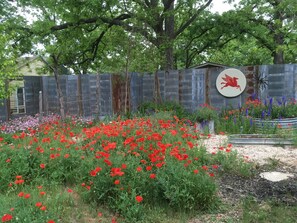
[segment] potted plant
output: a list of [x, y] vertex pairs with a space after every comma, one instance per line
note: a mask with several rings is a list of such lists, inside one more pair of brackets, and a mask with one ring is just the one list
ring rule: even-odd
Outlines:
[[218, 119], [218, 114], [217, 110], [213, 107], [207, 104], [203, 104], [198, 108], [196, 112], [193, 113], [193, 120], [196, 124], [196, 129], [204, 132], [207, 131], [212, 134], [214, 133], [214, 121]]

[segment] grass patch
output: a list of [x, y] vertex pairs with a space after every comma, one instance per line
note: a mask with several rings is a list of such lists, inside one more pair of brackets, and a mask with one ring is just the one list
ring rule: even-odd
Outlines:
[[282, 223], [295, 223], [297, 218], [297, 206], [289, 206], [284, 204], [280, 204], [273, 201], [269, 201], [263, 202], [259, 204], [254, 199], [250, 198], [247, 199], [243, 201], [243, 211], [242, 222], [245, 223], [265, 223], [269, 222]]

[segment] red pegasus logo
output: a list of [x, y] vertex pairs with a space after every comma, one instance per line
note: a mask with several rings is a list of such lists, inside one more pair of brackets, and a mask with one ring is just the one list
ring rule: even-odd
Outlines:
[[234, 87], [240, 90], [241, 92], [241, 88], [239, 84], [238, 86], [238, 78], [236, 77], [232, 77], [226, 74], [224, 75], [226, 76], [221, 78], [225, 81], [220, 83], [222, 84], [220, 85], [224, 85], [224, 86], [220, 88], [222, 89], [226, 87]]

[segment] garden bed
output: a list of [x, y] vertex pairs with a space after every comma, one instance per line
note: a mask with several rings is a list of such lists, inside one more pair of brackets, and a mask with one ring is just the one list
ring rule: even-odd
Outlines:
[[274, 128], [274, 127], [282, 129], [297, 129], [297, 118], [283, 118], [281, 119], [267, 120], [259, 119], [255, 119], [253, 120], [257, 128], [268, 128], [266, 127]]
[[284, 138], [279, 136], [280, 135], [272, 134], [233, 134], [228, 137], [228, 141], [234, 145], [279, 145], [281, 146], [292, 145], [294, 144], [292, 139], [288, 138]]

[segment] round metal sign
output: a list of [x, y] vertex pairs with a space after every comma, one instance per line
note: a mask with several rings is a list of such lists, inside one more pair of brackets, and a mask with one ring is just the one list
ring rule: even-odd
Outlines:
[[244, 90], [246, 86], [246, 78], [244, 74], [239, 70], [237, 69], [231, 68], [223, 71], [219, 74], [216, 80], [216, 85], [217, 89], [223, 96], [228, 97], [235, 97], [241, 94]]

